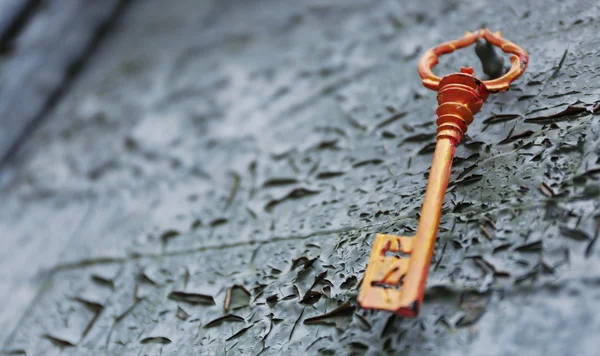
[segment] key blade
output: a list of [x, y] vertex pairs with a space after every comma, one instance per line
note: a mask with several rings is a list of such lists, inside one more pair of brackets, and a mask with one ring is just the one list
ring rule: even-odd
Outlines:
[[368, 265], [365, 272], [358, 299], [361, 308], [392, 311], [401, 316], [412, 317], [417, 316], [420, 302], [417, 300], [407, 300], [405, 290], [404, 279], [408, 271], [410, 262], [410, 256], [412, 252], [413, 238], [409, 237], [384, 234], [376, 234]]

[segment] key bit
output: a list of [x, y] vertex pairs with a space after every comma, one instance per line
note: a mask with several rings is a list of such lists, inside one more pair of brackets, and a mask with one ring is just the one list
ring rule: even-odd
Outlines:
[[[414, 317], [418, 315], [423, 299], [427, 278], [441, 217], [441, 211], [450, 176], [452, 162], [457, 146], [466, 132], [475, 115], [481, 108], [489, 94], [508, 90], [511, 82], [521, 76], [527, 67], [528, 59], [527, 52], [515, 44], [503, 39], [500, 32], [493, 33], [486, 28], [475, 32], [468, 32], [460, 39], [444, 43], [425, 52], [419, 63], [418, 68], [424, 86], [438, 92], [437, 125], [437, 141], [429, 176], [418, 227], [414, 237], [380, 234], [376, 235], [369, 261], [358, 297], [358, 302], [362, 308], [392, 311], [401, 316]], [[511, 54], [511, 67], [507, 73], [497, 79], [482, 81], [475, 76], [472, 68], [461, 68], [460, 73], [452, 73], [440, 78], [433, 74], [432, 69], [439, 61], [440, 56], [471, 45], [481, 38], [493, 45], [500, 48], [503, 52]]]

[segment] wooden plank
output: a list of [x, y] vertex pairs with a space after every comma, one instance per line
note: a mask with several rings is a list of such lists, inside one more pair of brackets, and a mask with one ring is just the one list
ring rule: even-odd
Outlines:
[[5, 44], [11, 40], [14, 35], [18, 32], [33, 14], [40, 4], [41, 0], [0, 0], [0, 47], [5, 48]]
[[[0, 340], [7, 338], [0, 354], [122, 355], [151, 354], [298, 354], [526, 354], [551, 350], [556, 354], [594, 354], [600, 319], [595, 311], [600, 254], [594, 241], [597, 192], [592, 173], [597, 168], [600, 122], [590, 115], [557, 122], [551, 131], [524, 120], [485, 122], [499, 116], [550, 117], [580, 99], [591, 111], [600, 98], [600, 82], [591, 81], [597, 64], [597, 24], [600, 8], [555, 3], [551, 14], [546, 0], [494, 2], [482, 7], [429, 1], [411, 2], [355, 0], [319, 1], [222, 1], [177, 0], [176, 6], [165, 6], [166, 0], [138, 0], [69, 92], [14, 156], [0, 185]], [[478, 27], [472, 19], [480, 19], [529, 51], [531, 62], [525, 78], [484, 106], [469, 132], [471, 140], [458, 147], [452, 195], [447, 197], [448, 216], [443, 223], [429, 281], [428, 301], [418, 321], [352, 308], [375, 232], [413, 229], [431, 159], [427, 151], [432, 137], [436, 94], [423, 88], [415, 68], [423, 50]], [[439, 63], [439, 74], [458, 70], [474, 52], [466, 50]], [[504, 138], [530, 130], [536, 135], [508, 145], [499, 144]], [[547, 197], [534, 189], [541, 183], [551, 185], [559, 197]], [[481, 222], [495, 235], [491, 240], [481, 236]], [[216, 305], [195, 305], [205, 297], [211, 295]], [[578, 240], [560, 233], [566, 228], [575, 230]], [[225, 304], [230, 305], [233, 317], [223, 319]], [[251, 295], [234, 292], [241, 284]]]
[[[6, 48], [7, 43], [12, 50], [0, 56], [0, 158], [0, 170], [11, 149], [35, 126], [35, 122], [43, 117], [60, 98], [83, 65], [92, 54], [109, 27], [125, 8], [128, 0], [50, 0], [42, 6], [35, 5], [39, 1], [0, 0], [0, 48]], [[15, 276], [6, 280], [6, 275], [0, 277], [5, 288], [0, 294], [0, 300], [5, 307], [0, 308], [0, 345], [10, 330], [7, 326], [12, 325], [21, 317], [35, 296], [40, 285], [24, 283], [17, 285], [14, 281], [28, 279], [17, 270], [25, 271], [32, 265], [29, 260], [27, 268], [19, 268], [17, 262], [13, 261], [3, 265], [13, 269], [9, 275]], [[70, 229], [66, 223], [52, 235], [48, 235], [54, 248], [44, 247], [41, 253], [57, 258]], [[3, 247], [12, 250], [30, 251], [23, 245], [16, 246], [11, 243], [20, 241], [8, 239]], [[0, 229], [0, 239], [13, 235], [12, 229]], [[19, 201], [18, 197], [12, 196], [16, 199], [4, 199], [3, 203], [10, 206], [12, 201]], [[27, 209], [22, 212], [29, 219], [35, 210]], [[78, 212], [74, 211], [64, 218], [79, 218]], [[12, 261], [5, 255], [6, 261]]]
[[[34, 126], [36, 120], [41, 117], [67, 86], [76, 71], [89, 55], [114, 15], [124, 7], [126, 0], [55, 0], [41, 6], [27, 22], [12, 43], [14, 50], [5, 57], [0, 59], [0, 79], [2, 83], [0, 90], [0, 166], [25, 132]], [[7, 9], [0, 19], [6, 25], [0, 25], [0, 35], [2, 30], [9, 31], [11, 24], [6, 18], [17, 16], [27, 10], [24, 4], [18, 5], [13, 2], [6, 1], [1, 3], [0, 10]]]

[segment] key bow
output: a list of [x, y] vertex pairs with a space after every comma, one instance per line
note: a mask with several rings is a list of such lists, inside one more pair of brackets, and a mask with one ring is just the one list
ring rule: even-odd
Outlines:
[[522, 75], [526, 69], [528, 64], [528, 55], [526, 51], [519, 46], [503, 38], [500, 30], [494, 33], [487, 29], [482, 29], [474, 32], [467, 32], [461, 39], [446, 42], [439, 45], [426, 51], [422, 57], [418, 65], [418, 70], [423, 82], [424, 86], [435, 91], [439, 90], [442, 78], [438, 77], [433, 73], [432, 68], [439, 63], [439, 56], [451, 53], [458, 49], [467, 47], [475, 43], [479, 39], [483, 38], [489, 43], [501, 49], [503, 52], [513, 54], [510, 59], [511, 63], [511, 69], [501, 77], [493, 80], [482, 81], [489, 92], [496, 92], [507, 91], [511, 83]]

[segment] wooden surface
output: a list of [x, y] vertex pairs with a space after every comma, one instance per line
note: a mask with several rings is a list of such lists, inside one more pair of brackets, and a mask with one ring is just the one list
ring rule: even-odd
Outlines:
[[[0, 36], [3, 40], [0, 46], [6, 49], [0, 59], [0, 160], [0, 174], [9, 172], [5, 166], [9, 153], [32, 132], [38, 122], [42, 120], [70, 85], [72, 79], [91, 55], [111, 21], [115, 19], [125, 3], [118, 0], [97, 0], [15, 1], [5, 0], [0, 3]], [[36, 221], [43, 221], [39, 228], [47, 224], [61, 223], [45, 212], [19, 208], [11, 204], [11, 199], [2, 199], [4, 218], [10, 216], [8, 225], [0, 229], [3, 254], [0, 300], [2, 307], [0, 313], [0, 341], [3, 341], [35, 296], [43, 278], [39, 276], [41, 266], [46, 266], [49, 261], [58, 262], [58, 254], [64, 246], [61, 238], [54, 239], [51, 230], [45, 230], [49, 235], [35, 237], [35, 247], [27, 248], [28, 233], [12, 235], [23, 225], [37, 225]], [[57, 234], [65, 234], [66, 226], [58, 226]], [[17, 211], [19, 218], [11, 214]]]
[[5, 50], [10, 47], [10, 43], [18, 33], [27, 23], [42, 2], [38, 0], [0, 0], [0, 44]]
[[72, 76], [91, 53], [106, 25], [111, 19], [124, 1], [118, 0], [94, 0], [88, 1], [76, 0], [39, 1], [21, 0], [15, 1], [5, 0], [0, 3], [0, 38], [4, 38], [3, 46], [6, 53], [1, 57], [0, 76], [1, 83], [0, 92], [0, 165], [7, 155], [29, 129], [33, 128], [37, 120], [44, 116], [47, 110], [60, 96], [62, 92], [69, 84]]
[[[509, 355], [594, 354], [600, 329], [597, 313], [600, 252], [597, 246], [600, 125], [596, 114], [600, 96], [597, 78], [599, 47], [597, 2], [507, 1], [499, 2], [375, 1], [177, 1], [150, 0], [133, 2], [68, 89], [0, 170], [0, 268], [1, 336], [4, 351], [31, 355], [362, 354]], [[528, 50], [531, 62], [527, 72], [508, 92], [492, 96], [475, 119], [457, 152], [421, 316], [415, 320], [356, 309], [356, 295], [375, 233], [411, 234], [415, 230], [433, 147], [435, 94], [422, 87], [415, 64], [425, 49], [485, 24]], [[0, 68], [6, 77], [3, 92], [33, 82], [0, 110], [22, 118], [43, 106], [34, 100], [31, 108], [16, 105], [47, 83], [60, 83], [67, 61], [41, 62], [40, 55]], [[83, 35], [57, 26], [22, 37], [45, 57], [55, 58]], [[473, 50], [442, 58], [437, 74], [451, 72], [468, 63], [481, 71]], [[101, 11], [84, 8], [54, 15], [83, 24], [82, 13], [99, 20]], [[37, 39], [49, 32], [75, 36], [52, 46]], [[54, 68], [33, 76], [34, 68]]]

